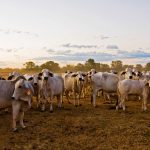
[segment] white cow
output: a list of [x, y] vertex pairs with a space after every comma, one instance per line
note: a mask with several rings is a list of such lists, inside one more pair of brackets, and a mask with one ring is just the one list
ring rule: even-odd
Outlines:
[[[25, 91], [28, 91], [28, 87], [21, 88], [20, 92], [16, 92], [16, 88], [20, 81], [20, 80], [24, 81], [26, 79], [22, 76], [20, 76], [18, 77], [14, 80], [8, 81], [10, 80], [0, 80], [0, 108], [4, 108], [4, 109], [12, 106], [13, 123], [13, 131], [16, 131], [17, 130], [16, 125], [16, 120], [19, 115], [20, 115], [20, 123], [22, 127], [22, 128], [26, 128], [25, 127], [23, 123], [24, 112], [23, 107], [23, 101], [28, 101], [29, 105], [30, 104], [30, 100], [28, 99], [29, 100], [21, 99], [22, 98], [28, 93]], [[11, 100], [16, 98], [13, 97], [13, 95], [15, 92], [17, 96], [19, 93], [19, 96], [17, 100]]]
[[23, 76], [27, 79], [26, 80], [30, 82], [33, 87], [34, 91], [34, 95], [32, 96], [35, 96], [37, 104], [37, 109], [39, 106], [39, 90], [40, 82], [42, 81], [38, 80], [38, 74], [31, 75], [27, 74], [26, 74]]
[[[70, 73], [66, 74], [64, 78], [65, 88], [65, 94], [68, 101], [70, 104], [69, 97], [69, 93], [72, 92], [73, 92], [74, 100], [74, 105], [77, 106], [81, 105], [80, 104], [80, 100], [84, 84], [84, 76], [87, 76], [81, 72], [77, 72], [75, 73]], [[77, 95], [78, 97], [78, 101], [77, 105], [76, 105]]]
[[45, 109], [45, 105], [47, 100], [49, 99], [50, 105], [50, 112], [53, 112], [53, 108], [52, 104], [53, 102], [54, 96], [56, 96], [58, 101], [58, 106], [60, 109], [62, 102], [62, 98], [64, 90], [64, 81], [62, 77], [58, 75], [53, 73], [47, 69], [43, 69], [41, 73], [39, 73], [39, 81], [41, 78], [40, 87], [40, 99], [42, 100], [40, 100], [42, 104], [42, 111], [46, 110]]
[[103, 72], [99, 72], [95, 74], [91, 77], [92, 83], [92, 88], [93, 90], [91, 98], [91, 102], [93, 102], [93, 105], [95, 108], [96, 104], [96, 96], [98, 91], [100, 90], [106, 93], [116, 93], [117, 91], [117, 85], [119, 81], [119, 77], [117, 75], [110, 73]]
[[118, 102], [116, 106], [116, 110], [118, 110], [119, 106], [123, 106], [122, 107], [125, 112], [125, 100], [129, 97], [127, 96], [131, 94], [133, 95], [137, 95], [141, 97], [142, 97], [142, 110], [147, 110], [147, 102], [150, 91], [149, 88], [149, 83], [146, 81], [142, 80], [138, 80], [124, 79], [126, 80], [119, 81], [118, 86], [118, 91], [117, 89], [118, 95]]

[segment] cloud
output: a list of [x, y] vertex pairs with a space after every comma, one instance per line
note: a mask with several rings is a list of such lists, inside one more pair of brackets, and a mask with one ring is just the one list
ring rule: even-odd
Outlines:
[[0, 32], [6, 34], [14, 34], [23, 35], [27, 35], [36, 37], [40, 37], [39, 36], [37, 33], [24, 31], [16, 29], [0, 29]]
[[66, 55], [71, 53], [73, 51], [69, 50], [58, 50], [50, 49], [45, 50], [50, 54], [57, 55]]
[[139, 50], [130, 52], [119, 50], [118, 51], [119, 57], [124, 58], [150, 58], [150, 53]]
[[101, 40], [103, 40], [111, 38], [112, 37], [102, 35], [100, 36]]
[[32, 60], [40, 61], [49, 60], [49, 59], [59, 61], [66, 61], [64, 60], [71, 61], [85, 61], [90, 58], [92, 58], [96, 60], [97, 61], [109, 61], [110, 59], [114, 59], [115, 57], [116, 56], [111, 54], [98, 52], [93, 51], [95, 52], [82, 52], [72, 53], [72, 51], [66, 51], [67, 54], [64, 54], [64, 52], [61, 56], [61, 54], [52, 56], [41, 57], [37, 57]]
[[[138, 50], [130, 52], [123, 50], [117, 50], [115, 54], [111, 54], [110, 52], [103, 52], [93, 51], [87, 52], [81, 51], [83, 52], [77, 52], [69, 50], [64, 50], [58, 51], [50, 49], [48, 52], [49, 54], [48, 56], [40, 57], [35, 57], [33, 60], [35, 61], [42, 62], [50, 60], [54, 61], [63, 62], [65, 61], [70, 62], [84, 62], [90, 58], [92, 58], [97, 62], [110, 62], [114, 60], [121, 60], [127, 62], [128, 64], [132, 63], [132, 64], [140, 62], [140, 61], [146, 59], [148, 63], [150, 57], [150, 53], [148, 52], [140, 51]], [[145, 63], [146, 61], [143, 61], [141, 64]]]
[[107, 47], [105, 48], [110, 49], [118, 49], [120, 48], [116, 45], [107, 45]]
[[97, 48], [99, 46], [95, 45], [80, 45], [68, 43], [67, 44], [63, 44], [62, 47], [69, 48], [79, 48], [77, 49], [86, 48]]

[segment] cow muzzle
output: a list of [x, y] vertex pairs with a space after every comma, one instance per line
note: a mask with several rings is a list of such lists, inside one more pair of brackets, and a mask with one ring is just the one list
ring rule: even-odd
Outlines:
[[37, 86], [37, 83], [34, 83], [34, 86]]
[[15, 100], [15, 97], [13, 96], [10, 98], [13, 100]]
[[44, 77], [44, 81], [45, 79], [47, 82], [48, 78], [49, 77]]

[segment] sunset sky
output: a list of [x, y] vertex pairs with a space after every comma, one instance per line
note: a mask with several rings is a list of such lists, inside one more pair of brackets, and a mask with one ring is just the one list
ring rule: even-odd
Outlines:
[[109, 63], [113, 60], [122, 60], [124, 64], [136, 64], [138, 63], [145, 64], [150, 61], [150, 0], [0, 0], [0, 67], [22, 67], [24, 62], [29, 61], [33, 61], [39, 65], [49, 60], [57, 61], [61, 65], [77, 63], [79, 62], [84, 63], [89, 58], [93, 58], [96, 62]]

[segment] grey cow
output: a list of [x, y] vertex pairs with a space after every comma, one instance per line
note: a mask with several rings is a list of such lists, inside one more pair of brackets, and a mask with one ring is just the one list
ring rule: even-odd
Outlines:
[[[15, 131], [17, 130], [16, 125], [16, 120], [19, 115], [20, 115], [20, 123], [22, 127], [22, 128], [26, 128], [25, 127], [23, 123], [24, 112], [23, 107], [23, 101], [27, 101], [29, 105], [30, 103], [30, 99], [24, 99], [24, 97], [30, 93], [26, 92], [28, 91], [29, 85], [28, 87], [20, 88], [20, 87], [19, 84], [21, 80], [21, 82], [25, 81], [25, 78], [22, 76], [17, 77], [15, 80], [7, 81], [9, 80], [0, 80], [0, 108], [7, 108], [12, 106], [13, 125], [13, 131]], [[21, 89], [19, 90], [21, 91], [16, 91], [18, 87], [19, 88]], [[16, 95], [17, 96], [17, 100], [13, 100], [11, 99], [16, 99]], [[14, 94], [15, 92], [15, 97], [13, 96]]]

